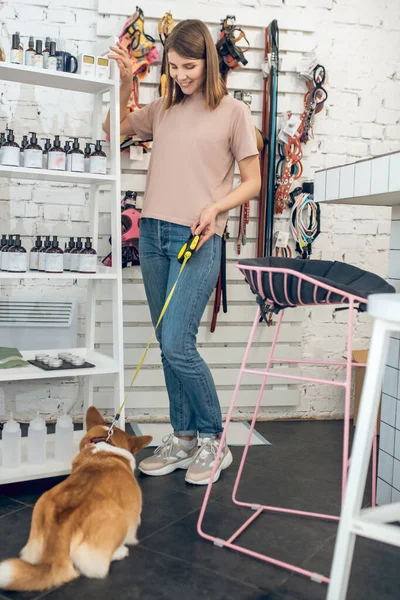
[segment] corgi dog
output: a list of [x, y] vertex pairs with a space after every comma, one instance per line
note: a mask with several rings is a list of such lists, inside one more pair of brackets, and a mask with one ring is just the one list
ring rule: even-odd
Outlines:
[[150, 436], [129, 436], [121, 429], [115, 428], [109, 442], [106, 442], [108, 427], [100, 412], [94, 407], [89, 407], [86, 416], [86, 433], [80, 444], [80, 451], [72, 463], [72, 472], [68, 478], [42, 495], [34, 507], [29, 540], [21, 552], [21, 559], [9, 559], [0, 563], [0, 589], [16, 591], [41, 591], [60, 586], [82, 575], [92, 578], [105, 578], [108, 574], [111, 561], [124, 559], [130, 553], [127, 546], [137, 544], [137, 534], [142, 508], [142, 494], [134, 475], [136, 453], [153, 441]]

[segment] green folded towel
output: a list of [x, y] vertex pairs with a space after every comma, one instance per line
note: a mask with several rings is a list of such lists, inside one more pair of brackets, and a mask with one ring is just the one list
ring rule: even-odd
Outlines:
[[12, 368], [29, 366], [29, 363], [25, 361], [22, 357], [21, 353], [16, 348], [12, 348], [0, 347], [0, 369]]

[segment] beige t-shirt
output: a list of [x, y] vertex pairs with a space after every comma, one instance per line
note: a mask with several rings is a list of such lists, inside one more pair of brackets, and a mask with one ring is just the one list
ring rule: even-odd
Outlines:
[[[254, 127], [249, 109], [245, 104], [228, 95], [223, 98], [219, 106], [212, 111], [206, 107], [202, 94], [198, 93], [186, 98], [184, 102], [165, 110], [163, 106], [163, 98], [157, 99], [140, 110], [136, 110], [128, 116], [132, 129], [142, 139], [153, 138], [153, 144], [147, 178], [142, 216], [166, 221], [191, 227], [206, 206], [227, 196], [232, 191], [235, 161], [258, 154]], [[217, 216], [216, 233], [222, 235], [225, 227], [228, 214], [223, 212]]]

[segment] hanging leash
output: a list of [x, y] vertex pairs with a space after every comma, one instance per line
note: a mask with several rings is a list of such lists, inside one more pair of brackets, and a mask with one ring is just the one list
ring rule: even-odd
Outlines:
[[[250, 46], [244, 31], [236, 25], [236, 17], [233, 15], [228, 15], [225, 19], [221, 21], [221, 31], [216, 46], [217, 51], [219, 58], [220, 68], [220, 72], [225, 82], [226, 82], [227, 76], [230, 70], [235, 70], [241, 63], [244, 67], [248, 62], [244, 55]], [[242, 39], [247, 43], [247, 48], [239, 48], [238, 44]]]
[[273, 20], [265, 30], [264, 57], [264, 62], [262, 66], [263, 84], [262, 129], [264, 135], [268, 140], [268, 147], [264, 151], [261, 158], [261, 174], [262, 182], [259, 200], [258, 228], [257, 237], [257, 257], [271, 256], [273, 249], [274, 200], [276, 184], [276, 165], [277, 143], [276, 139], [277, 119], [278, 87], [279, 61], [279, 29], [277, 21]]
[[161, 64], [161, 68], [159, 89], [159, 93], [161, 97], [165, 96], [167, 92], [167, 59], [165, 51], [165, 44], [168, 37], [172, 31], [175, 25], [172, 14], [169, 10], [158, 22], [158, 33], [160, 41], [163, 47], [163, 54]]
[[[120, 45], [127, 50], [132, 66], [132, 92], [127, 104], [127, 115], [140, 107], [139, 100], [139, 90], [140, 82], [148, 75], [151, 64], [158, 60], [158, 51], [153, 37], [145, 33], [144, 28], [144, 14], [142, 9], [137, 6], [136, 11], [125, 23], [119, 38]], [[120, 136], [120, 149], [122, 153], [128, 150], [131, 145], [142, 146], [144, 151], [148, 151], [148, 140], [135, 140], [130, 136]]]
[[[312, 136], [312, 128], [315, 116], [319, 112], [323, 109], [328, 96], [326, 89], [323, 86], [326, 80], [326, 70], [321, 64], [315, 64], [308, 73], [302, 73], [302, 77], [306, 81], [307, 91], [304, 97], [304, 110], [300, 118], [300, 122], [297, 131], [288, 136], [287, 142], [279, 144], [279, 159], [276, 168], [277, 178], [277, 185], [275, 191], [275, 205], [274, 209], [276, 214], [281, 214], [289, 205], [289, 197], [292, 184], [302, 176], [303, 172], [303, 167], [301, 161], [303, 154], [301, 145], [307, 143]], [[288, 116], [290, 122], [292, 115], [289, 111]]]
[[221, 249], [221, 259], [220, 270], [218, 279], [215, 290], [213, 313], [210, 329], [211, 334], [215, 331], [218, 315], [221, 305], [221, 301], [222, 299], [223, 311], [226, 314], [228, 310], [227, 303], [227, 293], [226, 270], [226, 242], [229, 237], [229, 233], [226, 225], [222, 238]]
[[[152, 335], [146, 346], [145, 350], [138, 363], [129, 386], [129, 390], [132, 387], [143, 365], [148, 353], [150, 347], [154, 340], [157, 331], [160, 325], [169, 305], [177, 287], [180, 278], [188, 262], [193, 255], [200, 240], [200, 236], [196, 235], [190, 235], [188, 239], [182, 247], [178, 254], [177, 259], [181, 266], [177, 277], [166, 299], [156, 324]], [[128, 397], [127, 393], [124, 399], [108, 430], [105, 442], [106, 441], [108, 443], [120, 418]]]
[[303, 260], [309, 258], [312, 252], [312, 245], [320, 233], [320, 205], [314, 201], [311, 194], [301, 193], [296, 198], [292, 208], [290, 224], [291, 232], [296, 244], [296, 251]]

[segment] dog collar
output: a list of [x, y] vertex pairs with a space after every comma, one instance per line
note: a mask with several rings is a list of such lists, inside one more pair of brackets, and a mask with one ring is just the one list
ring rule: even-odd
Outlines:
[[98, 436], [100, 437], [95, 437], [90, 439], [89, 443], [92, 444], [97, 444], [101, 442], [105, 442], [111, 445], [113, 445], [110, 440], [107, 440], [107, 436]]

